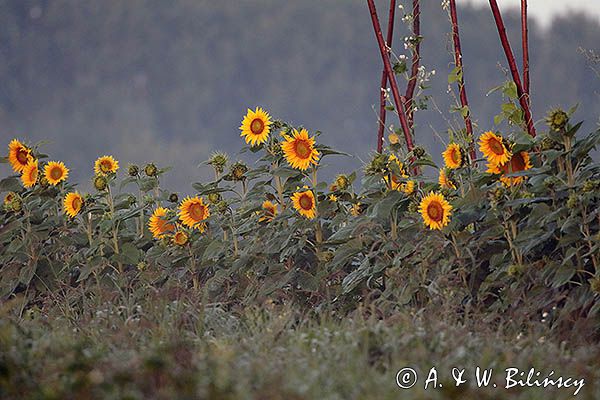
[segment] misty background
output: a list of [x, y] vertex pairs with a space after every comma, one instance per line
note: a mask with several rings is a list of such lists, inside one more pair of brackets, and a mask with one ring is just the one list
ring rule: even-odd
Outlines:
[[[375, 148], [379, 89], [382, 65], [366, 3], [362, 0], [312, 0], [292, 1], [268, 0], [222, 1], [200, 0], [114, 0], [92, 1], [62, 0], [3, 0], [0, 4], [0, 135], [2, 147], [14, 136], [32, 142], [47, 140], [44, 151], [71, 168], [70, 179], [88, 187], [93, 174], [93, 161], [104, 153], [116, 156], [124, 170], [129, 163], [153, 162], [174, 167], [162, 181], [167, 188], [192, 193], [191, 183], [211, 178], [210, 169], [196, 167], [214, 151], [223, 149], [235, 158], [243, 143], [238, 128], [247, 107], [264, 106], [274, 117], [323, 132], [319, 141], [356, 156], [350, 158], [324, 159], [331, 167], [325, 177], [359, 168]], [[530, 18], [530, 48], [532, 107], [537, 126], [543, 129], [543, 118], [549, 107], [580, 105], [575, 119], [585, 119], [584, 132], [596, 129], [600, 107], [600, 81], [579, 48], [599, 51], [600, 25], [595, 17], [570, 13], [558, 15], [542, 27], [534, 18]], [[499, 113], [500, 93], [485, 94], [506, 80], [503, 69], [507, 65], [489, 7], [484, 4], [458, 2], [467, 91], [477, 132], [494, 128], [493, 117]], [[426, 94], [433, 96], [429, 109], [416, 114], [416, 142], [425, 146], [438, 159], [448, 122], [461, 128], [460, 115], [447, 112], [454, 100], [448, 93], [447, 75], [453, 68], [447, 15], [437, 0], [422, 2], [422, 63], [430, 70], [436, 70]], [[517, 12], [503, 12], [513, 49], [520, 60], [520, 26]], [[401, 43], [406, 30], [398, 10], [394, 42], [394, 53], [410, 56]], [[387, 22], [387, 2], [376, 1], [383, 27]], [[10, 172], [7, 164], [0, 164], [0, 174], [6, 176]], [[388, 114], [388, 122], [398, 125], [397, 117]]]

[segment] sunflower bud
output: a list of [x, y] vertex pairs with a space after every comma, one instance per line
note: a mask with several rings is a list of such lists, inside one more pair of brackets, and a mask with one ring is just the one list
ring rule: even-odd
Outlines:
[[413, 150], [413, 153], [416, 158], [419, 159], [425, 156], [426, 152], [424, 148], [419, 146], [415, 146]]
[[593, 192], [599, 189], [600, 187], [600, 181], [596, 180], [589, 180], [585, 181], [582, 190], [585, 193]]
[[388, 140], [391, 145], [396, 145], [400, 143], [400, 139], [398, 135], [396, 133], [392, 133], [388, 136]]
[[236, 162], [236, 163], [232, 165], [230, 172], [231, 178], [235, 181], [241, 181], [245, 179], [245, 173], [248, 172], [248, 167], [242, 162]]
[[8, 207], [13, 200], [15, 198], [18, 196], [16, 193], [11, 191], [6, 194], [4, 198], [4, 205]]
[[413, 202], [410, 202], [408, 206], [408, 211], [412, 213], [418, 212], [419, 209], [419, 205], [417, 203]]
[[134, 177], [138, 176], [139, 172], [139, 168], [137, 165], [131, 164], [128, 168], [128, 172], [129, 176]]
[[143, 197], [143, 201], [145, 205], [151, 205], [155, 203], [154, 198], [150, 195], [146, 195]]
[[339, 174], [336, 178], [334, 183], [337, 188], [338, 189], [343, 191], [344, 190], [348, 189], [350, 182], [349, 178], [344, 174]]
[[555, 131], [563, 131], [568, 123], [569, 122], [569, 118], [568, 114], [564, 111], [560, 109], [555, 109], [550, 112], [546, 117], [546, 121], [550, 128]]
[[136, 266], [139, 271], [142, 271], [146, 269], [147, 265], [144, 261], [140, 261], [142, 262], [139, 262]]
[[148, 163], [144, 168], [144, 173], [149, 177], [154, 177], [158, 175], [158, 169], [155, 164], [151, 163]]
[[219, 203], [222, 199], [221, 195], [218, 193], [211, 193], [207, 196], [210, 203], [215, 205]]
[[369, 164], [366, 166], [365, 173], [368, 175], [374, 175], [382, 173], [386, 171], [388, 160], [388, 156], [378, 153], [373, 156], [373, 157]]
[[168, 198], [169, 202], [173, 203], [177, 203], [179, 199], [177, 193], [171, 193]]
[[228, 157], [227, 154], [221, 152], [217, 152], [212, 154], [210, 160], [209, 158], [208, 164], [212, 166], [217, 173], [219, 174], [223, 172], [228, 161]]
[[571, 210], [575, 209], [578, 205], [579, 204], [579, 200], [577, 194], [573, 192], [572, 193], [571, 192], [567, 201], [567, 208]]
[[519, 264], [513, 264], [509, 266], [507, 270], [507, 274], [510, 276], [516, 276], [520, 275], [524, 272], [525, 268], [523, 265]]
[[137, 198], [133, 195], [129, 195], [127, 199], [129, 206], [132, 206], [136, 204], [137, 202]]
[[555, 187], [560, 184], [560, 180], [556, 177], [554, 176], [550, 176], [544, 179], [544, 183], [545, 187], [549, 189], [553, 189]]
[[16, 197], [12, 200], [11, 205], [11, 209], [15, 212], [20, 212], [22, 209], [22, 204], [23, 206], [22, 200], [20, 197]]
[[548, 136], [544, 136], [540, 144], [543, 151], [545, 151], [553, 149], [557, 146], [558, 143]]
[[217, 210], [220, 214], [224, 214], [227, 213], [228, 209], [228, 205], [226, 201], [222, 200], [224, 201], [221, 201], [217, 204], [216, 205]]
[[41, 177], [39, 181], [41, 186], [44, 188], [50, 187], [49, 186], [49, 182], [45, 175]]
[[173, 236], [172, 240], [175, 245], [180, 246], [184, 246], [188, 241], [188, 235], [183, 231], [177, 231]]
[[93, 181], [93, 184], [96, 190], [100, 191], [104, 191], [107, 187], [108, 183], [107, 178], [103, 175], [96, 175]]

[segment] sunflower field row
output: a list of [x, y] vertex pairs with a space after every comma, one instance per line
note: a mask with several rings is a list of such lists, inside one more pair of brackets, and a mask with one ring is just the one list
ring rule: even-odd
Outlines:
[[[160, 188], [166, 170], [150, 163], [144, 166], [130, 165], [124, 170], [112, 156], [103, 156], [94, 161], [93, 193], [81, 193], [69, 179], [68, 161], [50, 161], [40, 148], [15, 139], [8, 144], [7, 161], [15, 174], [0, 180], [4, 199], [0, 222], [0, 298], [25, 293], [31, 306], [47, 292], [91, 285], [105, 285], [119, 278], [134, 282], [142, 278], [154, 285], [178, 284], [197, 289], [206, 299], [228, 305], [288, 301], [317, 309], [324, 307], [346, 313], [361, 304], [372, 304], [383, 314], [401, 307], [445, 303], [460, 311], [488, 308], [525, 320], [550, 313], [553, 330], [566, 329], [575, 319], [591, 333], [597, 329], [600, 287], [600, 213], [600, 165], [589, 156], [600, 140], [600, 131], [577, 135], [582, 123], [570, 124], [571, 112], [556, 110], [549, 113], [547, 131], [533, 139], [517, 126], [510, 133], [482, 132], [476, 144], [462, 132], [452, 134], [435, 180], [423, 171], [438, 168], [421, 146], [407, 152], [397, 133], [390, 133], [386, 150], [375, 154], [364, 167], [360, 186], [356, 181], [358, 173], [340, 174], [330, 183], [318, 180], [323, 158], [343, 154], [318, 142], [319, 135], [272, 118], [264, 109], [257, 108], [244, 115], [240, 128], [247, 150], [257, 158], [252, 167], [218, 151], [204, 163], [214, 171], [213, 181], [193, 184], [194, 193], [184, 198]], [[483, 158], [473, 159], [469, 150], [477, 144]]]

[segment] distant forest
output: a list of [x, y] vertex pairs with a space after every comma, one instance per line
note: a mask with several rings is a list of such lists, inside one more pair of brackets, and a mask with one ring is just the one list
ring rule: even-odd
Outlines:
[[[151, 161], [174, 167], [165, 186], [190, 192], [189, 182], [205, 179], [210, 171], [195, 168], [215, 150], [235, 151], [241, 144], [238, 127], [246, 108], [261, 105], [275, 116], [323, 133], [319, 140], [357, 156], [332, 161], [343, 170], [359, 169], [375, 145], [379, 83], [382, 66], [366, 5], [362, 0], [314, 0], [292, 1], [270, 0], [221, 1], [205, 0], [114, 0], [92, 1], [62, 0], [4, 0], [0, 6], [0, 133], [3, 147], [14, 136], [34, 141], [50, 139], [49, 150], [73, 168], [73, 178], [85, 185], [92, 174], [92, 160], [103, 154], [112, 154], [123, 163]], [[554, 20], [548, 29], [543, 30], [532, 20], [530, 28], [531, 75], [534, 118], [540, 122], [549, 107], [580, 105], [576, 118], [586, 120], [587, 132], [597, 124], [600, 107], [600, 81], [578, 48], [599, 50], [600, 25], [582, 15], [564, 15]], [[485, 94], [505, 80], [505, 61], [489, 9], [459, 4], [459, 17], [463, 48], [467, 89], [478, 130], [494, 129], [493, 118], [501, 101], [500, 93]], [[448, 125], [460, 126], [459, 116], [448, 112], [453, 100], [447, 93], [447, 75], [453, 68], [448, 35], [450, 28], [446, 14], [437, 1], [422, 1], [423, 65], [437, 71], [431, 82], [429, 110], [416, 115], [416, 141], [432, 151], [436, 159]], [[514, 50], [519, 55], [519, 15], [506, 12], [505, 19]], [[394, 51], [403, 55], [403, 25], [399, 11]], [[385, 1], [377, 3], [384, 25], [387, 13]]]

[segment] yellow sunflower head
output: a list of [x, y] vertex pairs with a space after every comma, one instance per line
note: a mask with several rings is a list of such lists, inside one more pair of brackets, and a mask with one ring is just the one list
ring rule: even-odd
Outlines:
[[63, 203], [64, 211], [69, 217], [74, 218], [81, 210], [84, 204], [83, 197], [79, 193], [75, 192], [69, 192], [65, 197]]
[[454, 183], [448, 176], [445, 168], [441, 168], [443, 169], [440, 169], [438, 183], [443, 188], [456, 190], [456, 186]]
[[48, 182], [50, 184], [55, 186], [59, 183], [67, 179], [69, 171], [65, 166], [63, 162], [59, 162], [51, 161], [44, 167], [44, 176]]
[[174, 228], [173, 224], [169, 223], [167, 215], [168, 211], [165, 207], [159, 207], [154, 210], [151, 216], [148, 223], [148, 227], [154, 238], [160, 239], [173, 232]]
[[336, 202], [338, 201], [338, 197], [334, 194], [330, 194], [328, 197], [328, 199], [332, 202]]
[[505, 145], [501, 136], [497, 135], [490, 131], [488, 131], [481, 135], [479, 141], [480, 150], [488, 161], [492, 164], [503, 164], [507, 162], [510, 158], [511, 154]]
[[183, 246], [188, 242], [189, 238], [186, 232], [181, 230], [177, 230], [173, 236], [172, 240], [175, 245], [179, 246]]
[[290, 136], [286, 135], [285, 140], [282, 144], [282, 148], [285, 158], [292, 168], [303, 170], [308, 169], [311, 164], [317, 165], [320, 153], [315, 148], [315, 141], [314, 137], [309, 137], [307, 129], [302, 129], [298, 132], [295, 128]]
[[9, 144], [9, 150], [8, 159], [10, 164], [14, 171], [18, 173], [22, 173], [26, 166], [32, 161], [33, 161], [33, 157], [29, 148], [18, 140], [14, 138]]
[[267, 141], [270, 131], [270, 126], [272, 123], [270, 115], [258, 106], [254, 111], [248, 109], [247, 113], [244, 118], [240, 127], [241, 132], [241, 136], [245, 138], [246, 143], [252, 146], [261, 144]]
[[105, 175], [111, 173], [115, 173], [119, 169], [119, 165], [118, 161], [111, 156], [105, 156], [100, 157], [95, 161], [95, 165], [94, 170], [97, 175]]
[[430, 192], [427, 196], [423, 198], [419, 206], [419, 209], [426, 226], [433, 230], [436, 229], [440, 230], [449, 224], [452, 207], [444, 197], [443, 195], [432, 192]]
[[6, 206], [10, 205], [10, 204], [17, 195], [16, 193], [11, 191], [6, 194], [4, 198], [4, 206]]
[[507, 177], [506, 175], [513, 173], [531, 169], [532, 165], [530, 161], [530, 157], [528, 152], [523, 151], [512, 155], [509, 161], [501, 165], [488, 164], [488, 168], [487, 172], [501, 175], [500, 180], [507, 186], [516, 185], [524, 181], [524, 176]]
[[450, 143], [446, 149], [442, 154], [446, 167], [453, 169], [460, 168], [462, 165], [462, 161], [463, 157], [460, 145], [454, 143]]
[[[408, 178], [405, 167], [401, 161], [393, 154], [389, 156], [389, 161], [392, 166], [388, 174], [383, 177], [387, 185], [390, 190], [402, 190], [406, 185], [402, 180]], [[413, 184], [413, 190], [414, 188], [414, 182]]]
[[405, 183], [402, 183], [400, 186], [400, 190], [407, 195], [411, 195], [414, 193], [415, 187], [416, 186], [415, 181], [411, 180], [410, 180]]
[[273, 220], [274, 218], [278, 213], [278, 209], [277, 205], [272, 202], [268, 200], [267, 200], [263, 202], [262, 207], [262, 215], [259, 219], [259, 222], [269, 222]]
[[25, 167], [22, 172], [21, 179], [23, 185], [27, 188], [33, 187], [36, 183], [38, 179], [39, 172], [38, 167], [38, 160], [31, 160]]
[[314, 193], [310, 190], [305, 190], [307, 191], [293, 193], [292, 199], [294, 208], [303, 216], [308, 219], [312, 219], [316, 217], [316, 207]]
[[198, 229], [201, 233], [206, 229], [206, 225], [203, 221], [207, 219], [210, 215], [208, 204], [204, 204], [203, 199], [196, 196], [192, 198], [188, 197], [183, 200], [179, 207], [179, 220], [186, 226]]

